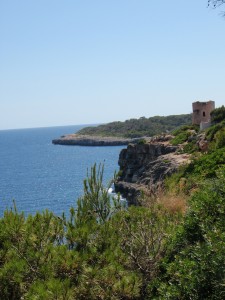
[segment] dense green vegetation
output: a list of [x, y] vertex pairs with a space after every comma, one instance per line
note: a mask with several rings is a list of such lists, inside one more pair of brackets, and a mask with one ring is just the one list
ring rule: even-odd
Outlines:
[[94, 166], [89, 177], [84, 181], [84, 195], [78, 202], [77, 209], [71, 208], [69, 219], [60, 218], [47, 211], [25, 218], [23, 213], [18, 213], [15, 208], [5, 212], [0, 221], [0, 299], [10, 300], [19, 299], [144, 299], [148, 294], [148, 283], [159, 274], [159, 263], [167, 250], [168, 246], [167, 241], [180, 219], [180, 215], [173, 215], [161, 207], [153, 204], [150, 210], [142, 207], [137, 208], [133, 207], [125, 210], [120, 204], [118, 199], [111, 199], [102, 184], [102, 169]]
[[19, 299], [169, 299], [222, 299], [225, 291], [225, 167], [218, 168], [215, 178], [209, 181], [203, 180], [197, 185], [201, 188], [191, 196], [189, 203], [189, 207], [185, 215], [168, 210], [156, 203], [152, 203], [149, 207], [131, 207], [125, 210], [120, 204], [118, 199], [111, 200], [102, 184], [102, 169], [92, 168], [90, 176], [84, 183], [84, 196], [79, 200], [77, 209], [71, 208], [69, 219], [60, 218], [47, 211], [26, 218], [14, 209], [6, 211], [0, 221], [0, 299], [10, 300]]
[[174, 137], [171, 141], [172, 146], [173, 145], [176, 145], [181, 144], [188, 141], [189, 137], [191, 137], [193, 135], [193, 131], [198, 132], [199, 130], [198, 126], [194, 125], [186, 125], [182, 126], [172, 132], [172, 135], [174, 135]]
[[225, 173], [223, 167], [218, 174], [216, 179], [212, 181], [202, 183], [198, 192], [191, 197], [189, 204], [189, 208], [182, 223], [176, 228], [176, 232], [171, 242], [170, 252], [166, 255], [162, 264], [161, 273], [155, 281], [149, 285], [155, 290], [155, 295], [152, 299], [213, 299], [224, 299], [225, 291], [225, 218], [224, 219], [225, 211]]
[[142, 117], [138, 119], [131, 119], [124, 122], [114, 122], [102, 125], [95, 127], [88, 127], [84, 128], [77, 133], [81, 134], [90, 135], [111, 136], [131, 138], [141, 137], [146, 136], [150, 137], [161, 133], [170, 132], [178, 127], [182, 125], [191, 124], [191, 114], [185, 114], [183, 115], [173, 115], [164, 117], [158, 116], [148, 118]]
[[[179, 129], [175, 134], [174, 141], [179, 140], [189, 151], [194, 156], [191, 164], [184, 166], [177, 173], [166, 179], [167, 190], [175, 194], [185, 194], [189, 196], [188, 208], [181, 224], [177, 226], [175, 234], [171, 240], [171, 246], [169, 254], [165, 256], [162, 265], [161, 274], [159, 274], [154, 282], [150, 283], [154, 295], [153, 299], [224, 299], [225, 295], [225, 213], [225, 167], [224, 118], [221, 118], [219, 123], [206, 130], [205, 135], [208, 142], [208, 151], [205, 153], [201, 153], [196, 146], [198, 132], [186, 126]], [[216, 114], [221, 112], [220, 109], [214, 112]], [[203, 131], [200, 135], [204, 135]]]
[[211, 116], [212, 122], [218, 123], [224, 120], [225, 118], [225, 107], [223, 106], [220, 107], [215, 109], [211, 112]]
[[[194, 188], [196, 187], [197, 183], [208, 178], [215, 178], [217, 173], [225, 164], [225, 114], [224, 118], [220, 118], [221, 121], [213, 125], [207, 129], [203, 132], [199, 132], [199, 129], [194, 126], [182, 126], [177, 130], [173, 132], [174, 137], [170, 142], [175, 145], [183, 143], [183, 148], [182, 152], [192, 154], [192, 162], [188, 165], [181, 168], [179, 172], [167, 179], [167, 187], [179, 189], [179, 182], [181, 179], [186, 182], [186, 190], [190, 192]], [[202, 136], [204, 140], [207, 145], [207, 149], [206, 153], [201, 153], [198, 148], [197, 145], [199, 137], [198, 134]], [[213, 110], [213, 115], [221, 115], [221, 109], [220, 108]]]
[[[103, 183], [103, 168], [94, 166], [84, 183], [84, 194], [78, 201], [76, 208], [71, 208], [69, 218], [59, 217], [48, 211], [26, 217], [15, 208], [5, 211], [0, 221], [0, 299], [8, 300], [25, 299], [60, 299], [64, 300], [81, 299], [129, 299], [186, 300], [193, 299], [216, 300], [224, 299], [225, 293], [225, 163], [224, 120], [220, 122], [205, 131], [205, 135], [209, 143], [209, 150], [205, 153], [199, 152], [196, 147], [197, 135], [196, 128], [185, 126], [174, 132], [175, 138], [184, 142], [185, 147], [189, 147], [193, 156], [192, 163], [183, 167], [176, 173], [168, 178], [166, 183], [167, 187], [163, 196], [176, 199], [176, 195], [188, 197], [187, 208], [185, 213], [170, 209], [159, 201], [151, 201], [147, 207], [134, 207], [124, 208], [117, 198], [111, 200]], [[188, 133], [188, 137], [182, 138], [184, 132]]]

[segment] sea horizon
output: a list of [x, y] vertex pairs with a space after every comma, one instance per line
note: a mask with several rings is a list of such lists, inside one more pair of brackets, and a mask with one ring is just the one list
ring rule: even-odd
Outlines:
[[15, 200], [18, 211], [24, 211], [26, 215], [30, 213], [34, 214], [38, 211], [42, 211], [48, 209], [61, 216], [62, 212], [68, 213], [71, 206], [76, 206], [77, 199], [82, 196], [83, 190], [83, 180], [86, 178], [87, 172], [94, 164], [104, 163], [105, 168], [104, 175], [104, 182], [106, 186], [113, 177], [115, 171], [118, 171], [118, 162], [119, 154], [123, 146], [94, 147], [53, 145], [51, 140], [62, 135], [75, 132], [86, 126], [84, 125], [71, 125], [69, 126], [59, 126], [49, 127], [0, 130], [0, 153], [1, 157], [0, 166], [1, 173], [0, 182], [0, 215], [3, 215], [4, 210], [13, 207], [13, 200]]
[[46, 126], [30, 127], [13, 128], [6, 128], [0, 129], [0, 131], [18, 130], [35, 129], [39, 129], [52, 128], [56, 128], [69, 127], [78, 126], [82, 126], [82, 128], [85, 127], [92, 126], [96, 126], [101, 125], [106, 123], [98, 123], [92, 124], [86, 123], [88, 124], [80, 124], [64, 125], [56, 125]]

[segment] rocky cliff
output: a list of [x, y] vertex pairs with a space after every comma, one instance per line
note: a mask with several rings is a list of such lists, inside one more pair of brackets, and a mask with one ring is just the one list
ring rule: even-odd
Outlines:
[[122, 150], [119, 157], [120, 176], [115, 185], [116, 192], [120, 192], [122, 196], [126, 198], [130, 204], [136, 204], [142, 191], [149, 194], [154, 193], [161, 188], [162, 188], [165, 177], [170, 175], [178, 169], [181, 164], [188, 162], [190, 156], [186, 154], [178, 154], [177, 151], [180, 147], [176, 146], [171, 146], [168, 141], [170, 137], [167, 138], [152, 140], [145, 144], [129, 144], [127, 148]]

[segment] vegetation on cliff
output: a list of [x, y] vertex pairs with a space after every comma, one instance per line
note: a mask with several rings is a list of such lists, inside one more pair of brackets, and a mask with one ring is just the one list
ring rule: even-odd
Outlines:
[[[71, 208], [69, 218], [58, 217], [49, 211], [26, 217], [15, 208], [5, 211], [0, 221], [0, 299], [10, 300], [21, 299], [127, 299], [164, 299], [168, 300], [195, 299], [218, 300], [224, 298], [225, 291], [225, 161], [224, 125], [222, 121], [200, 134], [192, 128], [184, 127], [175, 133], [175, 138], [184, 132], [188, 133], [185, 138], [179, 138], [185, 148], [188, 144], [193, 157], [192, 163], [183, 167], [176, 173], [167, 179], [167, 188], [161, 196], [145, 200], [148, 206], [123, 208], [118, 199], [111, 199], [102, 183], [103, 168], [94, 166], [84, 184], [84, 195], [79, 200], [76, 208]], [[178, 196], [187, 199], [185, 210], [172, 207], [168, 203], [172, 200], [176, 201]], [[196, 144], [200, 136], [207, 144], [208, 150], [200, 151]]]
[[194, 194], [189, 201], [189, 207], [185, 215], [153, 202], [149, 207], [131, 207], [126, 210], [122, 208], [116, 200], [112, 206], [110, 200], [101, 183], [101, 178], [94, 169], [90, 178], [85, 181], [85, 190], [84, 195], [79, 201], [77, 209], [71, 209], [69, 220], [57, 217], [47, 211], [26, 218], [15, 210], [6, 211], [0, 221], [0, 293], [1, 299], [9, 300], [20, 299], [147, 299], [222, 299], [225, 291], [224, 285], [225, 273], [225, 221], [224, 217], [225, 211], [225, 169], [221, 168], [212, 182], [202, 182], [199, 191]]
[[182, 143], [182, 151], [186, 153], [192, 153], [192, 161], [190, 164], [183, 167], [178, 172], [167, 179], [167, 186], [171, 188], [173, 186], [179, 189], [179, 182], [181, 178], [183, 182], [182, 189], [187, 185], [186, 190], [190, 192], [198, 183], [210, 178], [214, 178], [219, 170], [225, 166], [225, 114], [223, 115], [224, 107], [216, 109], [211, 113], [214, 119], [214, 124], [204, 131], [200, 132], [193, 126], [184, 126], [174, 132], [175, 137], [171, 141], [172, 144]]
[[86, 127], [77, 132], [78, 134], [87, 135], [108, 136], [112, 136], [130, 138], [134, 138], [146, 136], [149, 137], [165, 132], [169, 132], [173, 130], [182, 125], [191, 124], [191, 114], [184, 114], [182, 115], [173, 115], [164, 117], [158, 116], [148, 118], [142, 117], [138, 119], [131, 119], [124, 122], [114, 122], [102, 125], [95, 127]]
[[77, 209], [71, 208], [70, 217], [67, 221], [64, 216], [60, 218], [47, 211], [25, 218], [23, 213], [18, 213], [16, 208], [4, 212], [4, 217], [0, 219], [0, 298], [5, 300], [24, 299], [144, 299], [147, 294], [148, 284], [159, 274], [159, 263], [167, 250], [168, 246], [167, 241], [180, 219], [180, 215], [174, 215], [157, 205], [152, 205], [151, 209], [132, 207], [126, 210], [122, 207], [117, 199], [111, 199], [102, 184], [102, 169], [98, 169], [94, 166], [89, 177], [84, 182], [84, 196], [78, 200]]

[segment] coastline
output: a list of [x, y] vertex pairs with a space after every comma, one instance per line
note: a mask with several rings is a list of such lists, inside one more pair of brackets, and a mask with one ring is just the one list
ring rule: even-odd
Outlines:
[[56, 145], [68, 145], [75, 146], [73, 145], [84, 146], [118, 146], [127, 145], [131, 143], [136, 143], [141, 139], [139, 138], [130, 139], [126, 138], [113, 137], [107, 136], [109, 137], [95, 136], [88, 135], [70, 134], [66, 134], [68, 135], [64, 135], [59, 138], [55, 139], [52, 140], [52, 143]]

